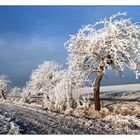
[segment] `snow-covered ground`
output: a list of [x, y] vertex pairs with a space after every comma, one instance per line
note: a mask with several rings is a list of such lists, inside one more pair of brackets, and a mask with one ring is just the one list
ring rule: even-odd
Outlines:
[[[101, 90], [100, 88], [101, 93], [122, 93], [135, 92], [140, 91], [140, 84], [128, 84], [126, 85], [121, 85], [107, 86], [101, 86]], [[92, 92], [92, 88], [90, 87], [86, 87], [88, 88], [79, 89], [81, 94], [87, 93], [91, 93]]]
[[118, 115], [119, 116], [109, 116], [103, 119], [93, 119], [79, 118], [69, 115], [65, 115], [57, 112], [53, 112], [45, 110], [42, 110], [25, 106], [11, 104], [6, 102], [4, 103], [0, 103], [0, 133], [3, 134], [140, 134], [140, 120], [135, 117]]
[[124, 93], [129, 92], [133, 92], [140, 91], [140, 84], [128, 84], [126, 85], [121, 85], [109, 86], [105, 86], [101, 87], [101, 92], [115, 93], [126, 92]]
[[[75, 114], [63, 114], [46, 110], [42, 110], [39, 106], [36, 106], [32, 104], [22, 104], [18, 101], [6, 100], [0, 100], [0, 134], [140, 134], [140, 104], [139, 100], [140, 94], [140, 84], [133, 84], [129, 85], [123, 85], [109, 86], [101, 87], [101, 92], [106, 94], [100, 94], [104, 97], [110, 97], [122, 99], [130, 98], [131, 99], [135, 97], [136, 101], [130, 102], [119, 100], [114, 101], [110, 100], [101, 101], [102, 108], [99, 114], [93, 111], [91, 118], [86, 114], [82, 116], [82, 112], [85, 113], [84, 110], [85, 109], [74, 111], [81, 114], [77, 116], [79, 117], [74, 117]], [[81, 94], [86, 93], [91, 93], [93, 88], [86, 88], [84, 89], [80, 89]], [[93, 109], [92, 107], [87, 109], [87, 111], [90, 110], [88, 113]], [[93, 117], [100, 115], [102, 117], [96, 118]], [[88, 119], [85, 118], [88, 117]]]

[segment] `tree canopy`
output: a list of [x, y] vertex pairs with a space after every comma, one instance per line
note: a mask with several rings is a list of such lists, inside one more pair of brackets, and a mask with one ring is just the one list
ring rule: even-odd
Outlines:
[[83, 27], [74, 35], [72, 35], [65, 45], [69, 53], [68, 62], [70, 70], [71, 69], [79, 69], [86, 70], [89, 74], [93, 72], [99, 72], [101, 67], [109, 69], [114, 69], [118, 74], [122, 75], [124, 70], [125, 65], [126, 66], [130, 69], [136, 74], [137, 79], [140, 74], [139, 75], [140, 53], [140, 27], [137, 23], [133, 23], [131, 19], [129, 18], [123, 18], [121, 17], [126, 16], [126, 13], [122, 13], [118, 12], [119, 13], [115, 14], [108, 18], [104, 18], [104, 19], [99, 21], [92, 25], [87, 25]]

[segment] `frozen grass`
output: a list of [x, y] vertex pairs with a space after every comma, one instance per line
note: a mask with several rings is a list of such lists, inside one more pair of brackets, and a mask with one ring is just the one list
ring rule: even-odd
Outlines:
[[105, 117], [104, 120], [108, 121], [112, 121], [116, 124], [114, 125], [119, 125], [123, 126], [124, 125], [129, 125], [127, 126], [132, 125], [133, 125], [137, 127], [138, 128], [140, 128], [140, 119], [136, 118], [136, 116], [132, 116], [126, 115], [128, 116], [118, 115], [109, 115]]
[[118, 115], [110, 115], [106, 116], [103, 120], [111, 122], [114, 122], [112, 123], [118, 127], [120, 127], [124, 128], [124, 131], [125, 129], [128, 133], [133, 134], [135, 131], [135, 134], [140, 134], [140, 119], [136, 118], [136, 116], [132, 116], [126, 115], [128, 116]]

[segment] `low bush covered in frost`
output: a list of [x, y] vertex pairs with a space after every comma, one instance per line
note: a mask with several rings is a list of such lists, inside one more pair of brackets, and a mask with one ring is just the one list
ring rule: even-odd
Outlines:
[[86, 81], [85, 75], [80, 71], [75, 71], [65, 70], [61, 73], [63, 73], [61, 79], [58, 83], [53, 89], [52, 94], [54, 95], [55, 101], [55, 108], [59, 109], [61, 110], [70, 108], [74, 108], [78, 106], [80, 102], [79, 101], [79, 95], [76, 91], [76, 89], [77, 89], [84, 86]]
[[52, 61], [46, 61], [35, 70], [33, 72], [30, 77], [30, 79], [28, 83], [27, 81], [26, 87], [23, 88], [22, 91], [23, 102], [28, 103], [30, 103], [31, 97], [35, 95], [38, 96], [39, 92], [43, 94], [43, 100], [42, 105], [43, 103], [43, 108], [53, 109], [61, 111], [63, 110], [75, 108], [79, 105], [79, 93], [75, 90], [85, 86], [85, 84], [87, 81], [85, 73], [79, 70], [75, 71], [69, 70], [65, 70], [61, 69], [61, 66], [56, 63]]
[[0, 78], [0, 97], [4, 97], [4, 94], [8, 91], [9, 87], [9, 85], [10, 81], [8, 80], [6, 75], [1, 75]]
[[114, 123], [115, 125], [124, 126], [126, 125], [127, 126], [133, 127], [132, 126], [136, 127], [140, 129], [140, 120], [134, 116], [128, 116], [130, 115], [125, 116], [121, 115], [109, 115], [105, 117], [104, 120], [109, 121], [115, 122]]
[[17, 87], [15, 87], [11, 89], [10, 92], [10, 96], [20, 96], [21, 94], [21, 88]]

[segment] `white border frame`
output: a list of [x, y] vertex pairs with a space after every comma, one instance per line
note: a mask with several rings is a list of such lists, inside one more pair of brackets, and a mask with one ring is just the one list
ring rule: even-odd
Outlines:
[[140, 0], [0, 0], [0, 5], [140, 5]]

